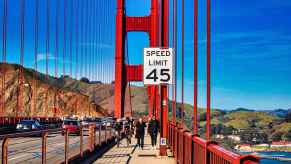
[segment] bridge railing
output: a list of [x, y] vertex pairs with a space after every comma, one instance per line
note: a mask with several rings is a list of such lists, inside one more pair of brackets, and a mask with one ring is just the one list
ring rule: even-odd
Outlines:
[[101, 126], [96, 126], [96, 124], [88, 124], [80, 127], [80, 131], [78, 135], [70, 134], [69, 130], [59, 129], [42, 130], [38, 131], [17, 133], [4, 135], [0, 135], [1, 151], [0, 158], [2, 164], [23, 162], [27, 161], [29, 163], [47, 163], [49, 160], [49, 163], [67, 163], [78, 158], [80, 159], [87, 154], [107, 145], [107, 144], [115, 140], [115, 133], [114, 128], [100, 125]]
[[168, 125], [168, 142], [169, 146], [172, 151], [175, 158], [179, 164], [259, 164], [259, 158], [251, 155], [240, 155], [232, 152], [224, 148], [214, 141], [207, 141], [201, 138], [197, 135], [193, 135], [189, 130], [182, 125], [177, 123], [169, 122]]

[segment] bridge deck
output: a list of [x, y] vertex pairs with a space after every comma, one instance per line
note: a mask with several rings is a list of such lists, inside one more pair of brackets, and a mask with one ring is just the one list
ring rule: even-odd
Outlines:
[[105, 164], [109, 163], [120, 164], [151, 164], [155, 163], [162, 164], [174, 164], [176, 163], [174, 159], [175, 158], [167, 157], [163, 157], [159, 156], [159, 150], [153, 150], [151, 149], [150, 140], [150, 136], [146, 134], [145, 139], [145, 143], [143, 151], [136, 146], [136, 139], [132, 137], [132, 143], [128, 148], [125, 139], [122, 140], [120, 145], [118, 149], [117, 145], [116, 145], [102, 156], [93, 163], [95, 164]]

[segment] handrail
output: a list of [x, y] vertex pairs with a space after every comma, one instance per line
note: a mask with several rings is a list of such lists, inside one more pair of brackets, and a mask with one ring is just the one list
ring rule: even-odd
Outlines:
[[225, 164], [225, 163], [230, 164], [258, 164], [260, 160], [258, 157], [251, 155], [240, 155], [230, 151], [224, 148], [214, 141], [208, 141], [192, 133], [183, 125], [170, 122], [168, 124], [169, 134], [168, 138], [169, 146], [173, 153], [178, 163], [185, 164]]
[[[42, 161], [38, 163], [46, 163], [47, 159], [46, 160], [48, 147], [52, 144], [48, 144], [47, 140], [49, 134], [55, 134], [59, 132], [63, 134], [64, 134], [63, 138], [60, 142], [64, 143], [64, 155], [63, 161], [59, 161], [62, 163], [69, 163], [69, 161], [80, 157], [81, 158], [83, 157], [85, 152], [93, 152], [93, 151], [110, 142], [114, 141], [115, 135], [115, 133], [111, 133], [113, 125], [112, 124], [110, 128], [104, 128], [106, 137], [102, 139], [101, 138], [101, 130], [103, 126], [103, 125], [96, 126], [96, 124], [90, 124], [86, 125], [82, 125], [80, 128], [79, 147], [79, 152], [77, 155], [75, 151], [72, 151], [74, 155], [69, 155], [70, 149], [69, 147], [70, 143], [69, 134], [70, 132], [66, 129], [59, 128], [55, 129], [50, 129], [27, 132], [10, 134], [2, 135], [0, 135], [0, 140], [2, 140], [2, 149], [1, 153], [2, 153], [1, 159], [0, 159], [2, 164], [7, 164], [8, 162], [9, 157], [8, 148], [10, 140], [10, 139], [17, 138], [23, 138], [35, 136], [40, 136], [41, 144], [41, 157], [42, 158], [38, 159]], [[99, 133], [99, 144], [96, 143], [96, 133]], [[84, 141], [85, 137], [84, 131], [88, 132], [87, 142]], [[107, 125], [106, 123], [105, 126]]]

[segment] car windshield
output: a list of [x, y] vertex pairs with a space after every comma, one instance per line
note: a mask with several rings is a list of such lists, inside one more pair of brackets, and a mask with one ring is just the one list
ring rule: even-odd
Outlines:
[[79, 122], [78, 121], [66, 120], [64, 121], [64, 125], [72, 125], [79, 126]]
[[26, 125], [30, 125], [34, 124], [34, 121], [32, 120], [22, 120], [24, 121], [20, 121], [19, 124]]

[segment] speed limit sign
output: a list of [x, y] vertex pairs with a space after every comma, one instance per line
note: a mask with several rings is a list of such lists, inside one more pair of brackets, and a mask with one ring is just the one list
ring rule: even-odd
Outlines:
[[168, 84], [173, 84], [174, 74], [174, 58], [173, 49], [171, 48], [144, 48], [144, 66], [143, 81], [145, 85], [149, 85]]

